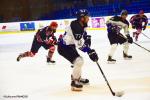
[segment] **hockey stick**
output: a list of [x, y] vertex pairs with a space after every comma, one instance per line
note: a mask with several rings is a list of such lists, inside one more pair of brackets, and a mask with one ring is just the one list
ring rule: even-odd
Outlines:
[[150, 37], [149, 37], [143, 33], [142, 32], [143, 35], [149, 39], [150, 39]]
[[96, 63], [100, 70], [102, 74], [104, 79], [106, 80], [104, 81], [108, 84], [107, 85], [109, 88], [113, 96], [121, 97], [124, 93], [123, 91], [119, 92], [117, 92], [115, 93], [112, 89], [106, 77], [105, 76], [105, 75], [98, 62], [98, 60]]
[[135, 42], [133, 42], [134, 44], [140, 47], [149, 52], [150, 52], [150, 50], [147, 49], [140, 45]]
[[[140, 47], [149, 52], [150, 52], [150, 50], [147, 49], [133, 41], [134, 44]], [[121, 37], [127, 40], [127, 41], [129, 40], [125, 37], [121, 35], [118, 35]]]

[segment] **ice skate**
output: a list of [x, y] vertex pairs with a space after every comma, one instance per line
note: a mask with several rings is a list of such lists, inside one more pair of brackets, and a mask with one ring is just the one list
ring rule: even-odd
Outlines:
[[17, 58], [18, 63], [22, 57], [21, 53]]
[[80, 78], [79, 82], [83, 85], [89, 85], [89, 80], [88, 79]]
[[128, 60], [132, 59], [132, 56], [124, 53], [123, 51], [123, 56], [125, 60]]
[[71, 90], [74, 91], [82, 91], [83, 85], [78, 81], [80, 80], [72, 80], [71, 85]]
[[47, 63], [50, 64], [55, 64], [55, 61], [50, 59], [50, 58], [47, 57]]
[[107, 58], [108, 64], [112, 64], [116, 63], [116, 60], [114, 58], [113, 60], [111, 56], [108, 56], [108, 60]]

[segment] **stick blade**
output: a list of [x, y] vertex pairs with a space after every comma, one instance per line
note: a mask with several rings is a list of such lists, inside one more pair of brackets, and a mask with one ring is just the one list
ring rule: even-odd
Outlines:
[[118, 91], [120, 92], [115, 92], [115, 96], [120, 97], [122, 97], [124, 95], [124, 91]]

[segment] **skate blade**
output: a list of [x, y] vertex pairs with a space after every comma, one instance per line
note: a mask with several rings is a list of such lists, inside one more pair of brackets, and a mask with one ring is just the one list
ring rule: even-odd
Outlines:
[[71, 90], [74, 91], [78, 92], [82, 91], [82, 88], [71, 87]]
[[83, 85], [90, 85], [90, 83], [83, 83], [79, 82]]
[[106, 63], [111, 64], [115, 64], [117, 62], [115, 61], [109, 61]]
[[131, 60], [133, 58], [126, 58], [125, 56], [124, 60]]
[[56, 63], [47, 63], [47, 65], [56, 65]]

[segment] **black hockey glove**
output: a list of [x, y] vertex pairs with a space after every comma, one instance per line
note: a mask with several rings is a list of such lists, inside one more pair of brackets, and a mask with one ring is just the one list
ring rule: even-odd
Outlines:
[[127, 39], [127, 40], [129, 43], [133, 43], [133, 41], [132, 36], [131, 38], [129, 34], [126, 35]]
[[88, 53], [89, 56], [92, 61], [97, 62], [98, 60], [99, 59], [97, 54], [94, 49], [91, 49]]
[[146, 29], [146, 25], [145, 25], [141, 28], [143, 28], [144, 31]]

